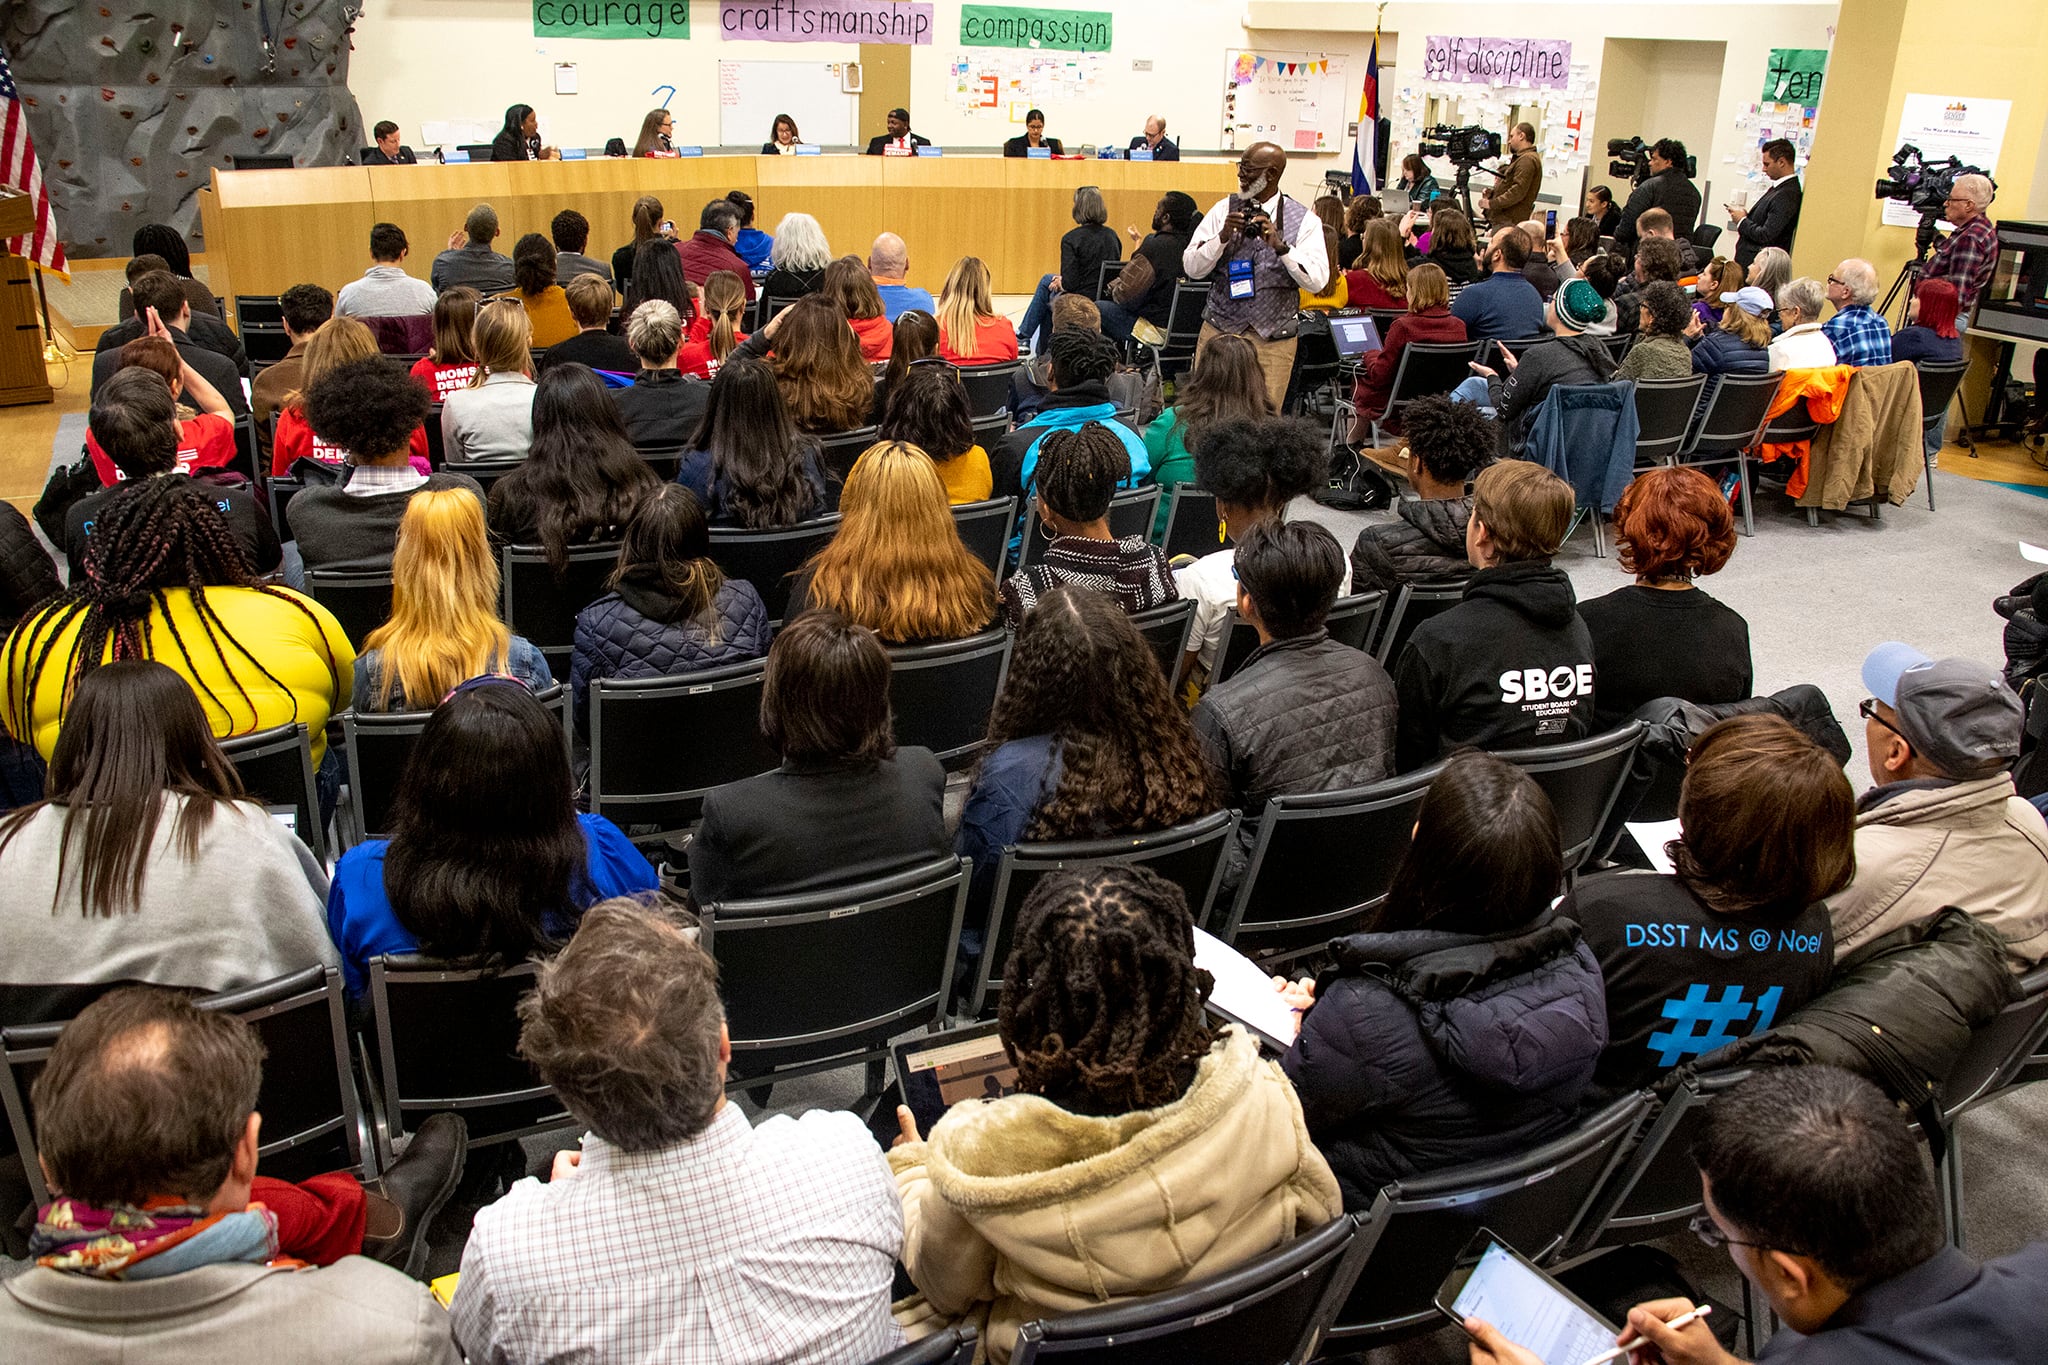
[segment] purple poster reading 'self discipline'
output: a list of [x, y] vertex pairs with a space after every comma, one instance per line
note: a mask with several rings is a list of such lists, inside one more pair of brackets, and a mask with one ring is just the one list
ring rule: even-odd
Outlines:
[[929, 3], [902, 3], [897, 0], [720, 0], [719, 17], [721, 37], [730, 40], [749, 39], [782, 42], [844, 41], [899, 45], [930, 45], [933, 39], [933, 5]]
[[1424, 79], [1434, 81], [1558, 89], [1565, 89], [1569, 75], [1571, 42], [1564, 40], [1431, 35], [1426, 40], [1423, 67]]

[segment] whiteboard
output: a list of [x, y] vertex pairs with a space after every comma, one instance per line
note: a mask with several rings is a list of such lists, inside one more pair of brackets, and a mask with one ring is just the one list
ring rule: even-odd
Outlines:
[[804, 143], [844, 146], [854, 141], [858, 96], [840, 91], [840, 63], [720, 60], [719, 65], [720, 145], [756, 149], [769, 140], [775, 117], [785, 113], [795, 120]]
[[[1260, 141], [1272, 141], [1291, 152], [1334, 152], [1341, 149], [1347, 124], [1342, 59], [1319, 53], [1295, 53], [1226, 49], [1222, 70], [1223, 93], [1222, 148], [1243, 150]], [[1357, 90], [1350, 95], [1352, 109], [1357, 108]]]

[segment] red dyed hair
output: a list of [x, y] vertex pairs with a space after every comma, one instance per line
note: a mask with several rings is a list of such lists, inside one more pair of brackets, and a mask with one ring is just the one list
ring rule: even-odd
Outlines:
[[1955, 322], [1959, 312], [1959, 296], [1953, 284], [1944, 279], [1925, 279], [1916, 288], [1917, 310], [1915, 321], [1919, 325], [1927, 327], [1943, 338], [1955, 338], [1958, 334]]
[[1623, 493], [1613, 513], [1620, 566], [1632, 574], [1653, 579], [1689, 578], [1715, 573], [1725, 565], [1737, 542], [1730, 505], [1713, 480], [1695, 468], [1657, 467], [1638, 476]]

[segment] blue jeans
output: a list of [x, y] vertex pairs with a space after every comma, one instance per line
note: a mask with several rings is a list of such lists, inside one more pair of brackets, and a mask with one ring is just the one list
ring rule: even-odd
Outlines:
[[1450, 396], [1454, 400], [1482, 406], [1491, 406], [1491, 400], [1487, 377], [1478, 375], [1473, 375], [1460, 383], [1452, 392]]
[[1038, 348], [1035, 339], [1040, 332], [1049, 332], [1050, 328], [1053, 275], [1049, 273], [1041, 276], [1024, 316], [1018, 326], [1020, 350], [1036, 352]]
[[1097, 304], [1100, 314], [1103, 334], [1115, 341], [1128, 342], [1138, 316], [1113, 300], [1103, 297]]

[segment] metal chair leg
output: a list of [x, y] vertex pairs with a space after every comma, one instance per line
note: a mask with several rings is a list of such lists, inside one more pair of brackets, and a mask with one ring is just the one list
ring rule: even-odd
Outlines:
[[1606, 558], [1602, 512], [1598, 506], [1587, 508], [1587, 517], [1591, 521], [1597, 558]]
[[1754, 537], [1754, 526], [1751, 490], [1746, 457], [1746, 450], [1738, 449], [1736, 453], [1744, 535]]

